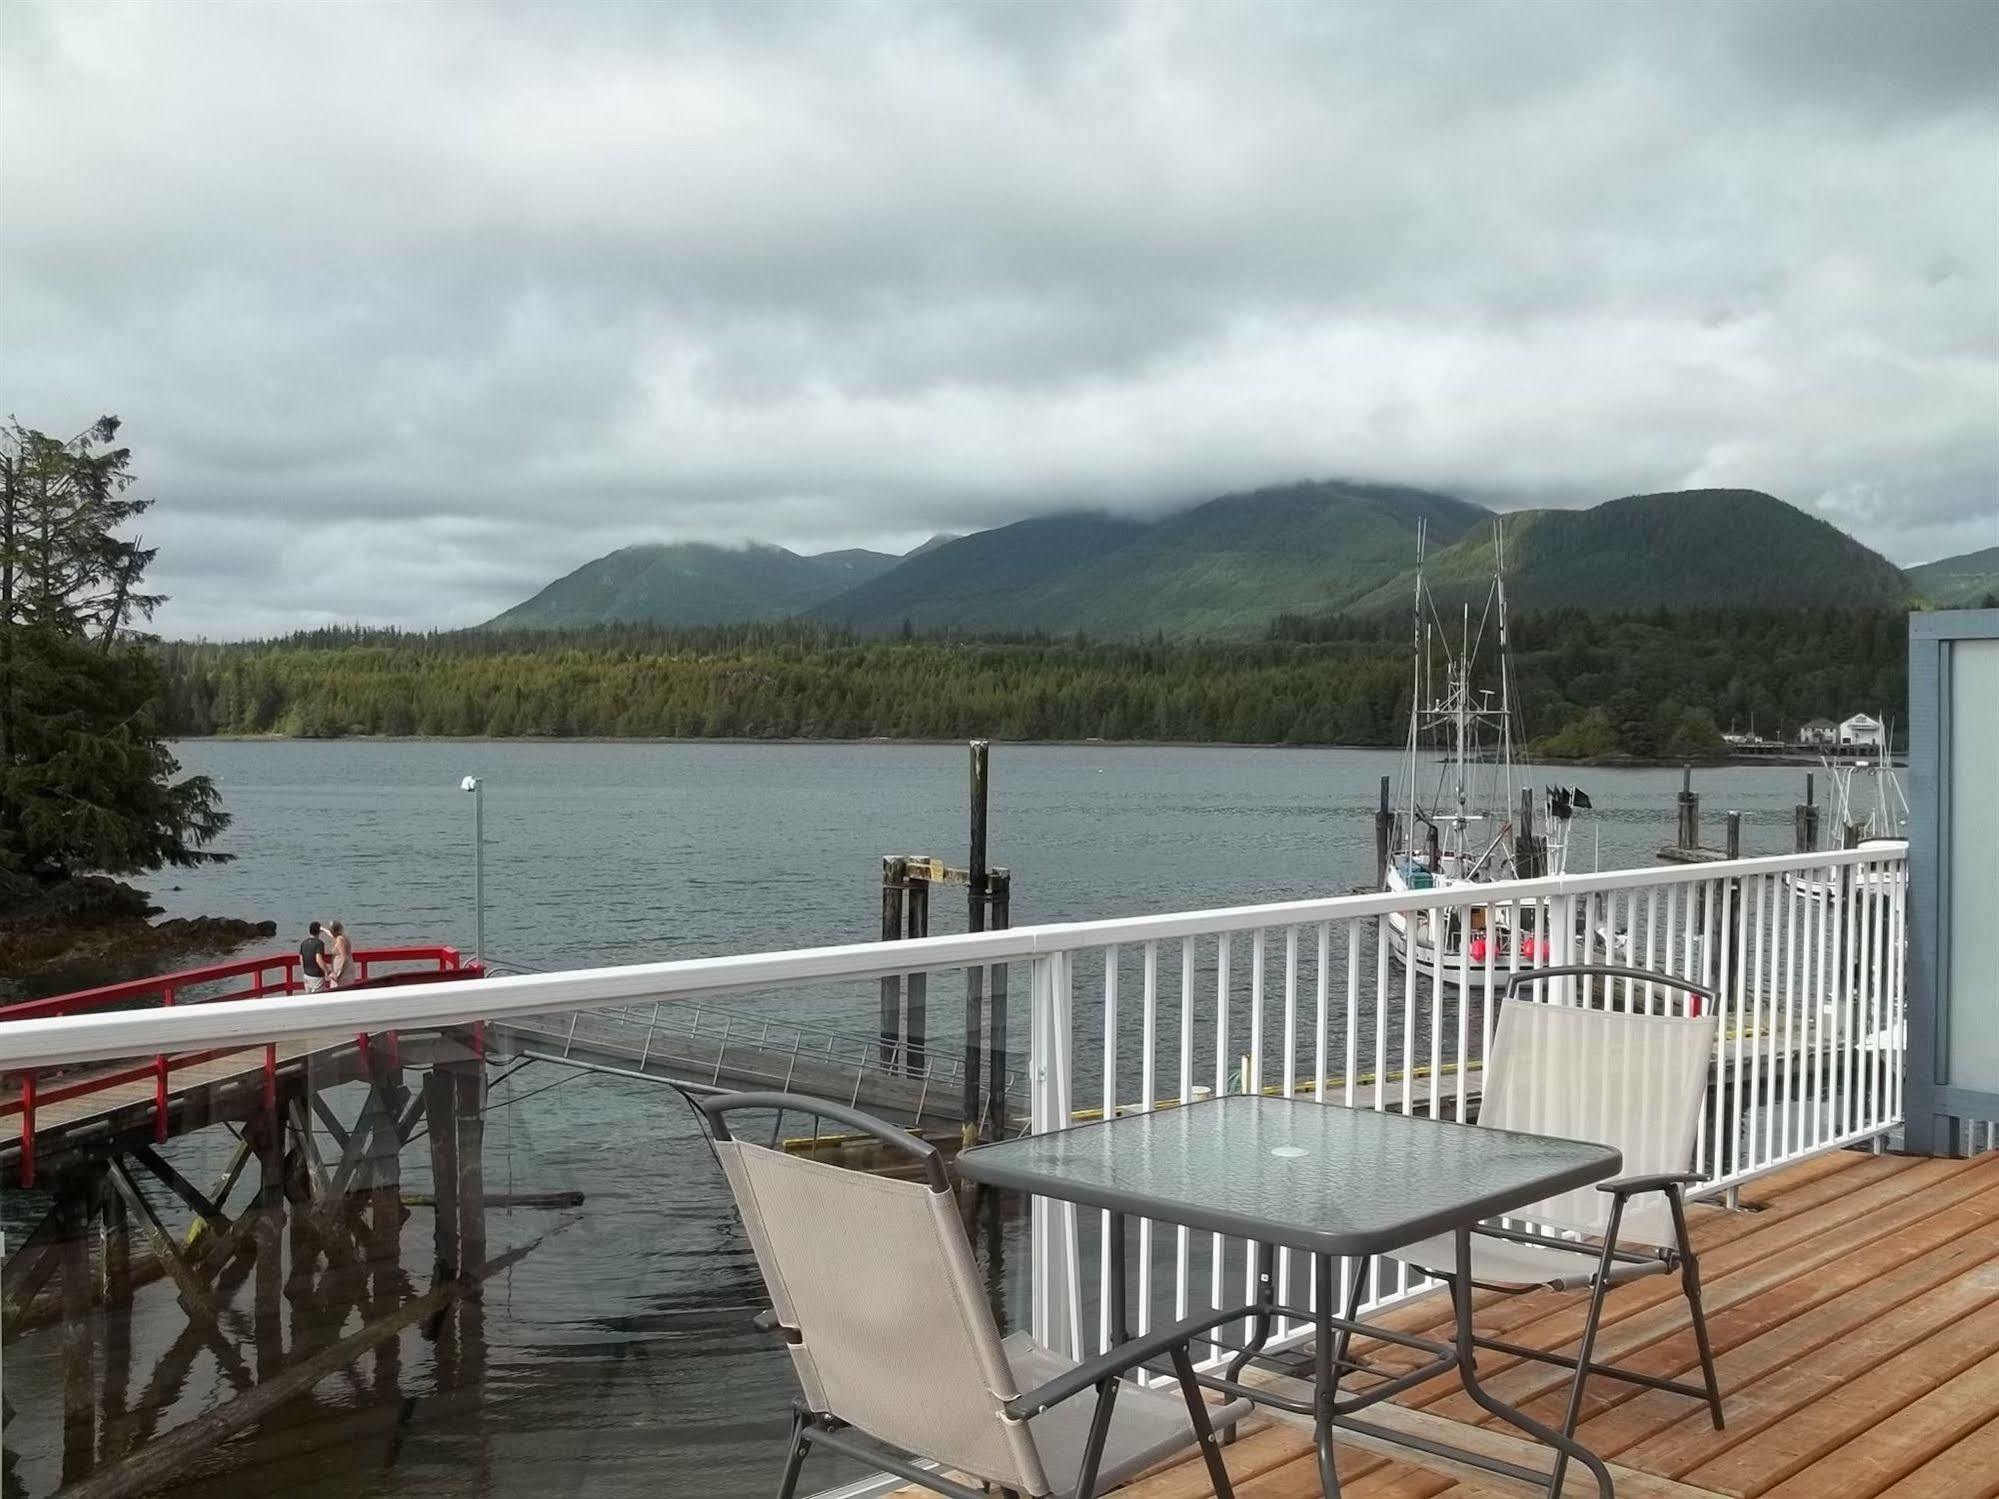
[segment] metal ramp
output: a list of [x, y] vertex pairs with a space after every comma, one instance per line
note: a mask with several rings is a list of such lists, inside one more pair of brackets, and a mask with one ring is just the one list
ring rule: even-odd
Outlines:
[[[933, 1049], [907, 1056], [900, 1046], [885, 1052], [880, 1039], [797, 1022], [746, 1015], [712, 1007], [661, 1002], [650, 1006], [607, 1008], [511, 1018], [488, 1025], [489, 1053], [549, 1061], [606, 1073], [705, 1088], [785, 1090], [843, 1102], [915, 1127], [965, 1124], [963, 1059]], [[1023, 1117], [1027, 1106], [1024, 1075], [1010, 1068], [1005, 1076], [1005, 1091]]]

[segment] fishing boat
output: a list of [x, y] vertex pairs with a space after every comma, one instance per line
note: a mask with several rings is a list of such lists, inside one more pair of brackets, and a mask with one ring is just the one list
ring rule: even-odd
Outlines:
[[[1907, 837], [1908, 804], [1890, 758], [1885, 733], [1879, 754], [1841, 764], [1823, 756], [1820, 760], [1832, 791], [1832, 818], [1818, 845], [1821, 851], [1898, 844]], [[1862, 898], [1883, 896], [1902, 876], [1864, 868], [1846, 870], [1844, 879], [1828, 879], [1823, 872], [1807, 870], [1787, 872], [1784, 880], [1794, 899], [1836, 908], [1849, 889]]]
[[[1492, 580], [1475, 622], [1469, 602], [1447, 623], [1428, 587], [1424, 573], [1425, 529], [1419, 527], [1412, 633], [1412, 692], [1403, 786], [1382, 887], [1391, 892], [1477, 887], [1522, 875], [1563, 872], [1573, 814], [1592, 805], [1580, 788], [1548, 788], [1546, 852], [1531, 871], [1520, 870], [1510, 813], [1516, 802], [1514, 751], [1515, 694], [1509, 651], [1503, 526], [1494, 523]], [[1484, 984], [1487, 967], [1497, 970], [1548, 956], [1546, 936], [1536, 930], [1534, 913], [1474, 900], [1458, 906], [1391, 914], [1387, 921], [1391, 956], [1424, 985]]]

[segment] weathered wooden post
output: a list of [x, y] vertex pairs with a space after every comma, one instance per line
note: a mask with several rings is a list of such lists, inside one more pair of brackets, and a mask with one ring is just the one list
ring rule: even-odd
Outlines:
[[93, 1184], [81, 1172], [67, 1172], [54, 1183], [62, 1347], [63, 1395], [64, 1418], [61, 1471], [64, 1484], [80, 1480], [91, 1472], [95, 1455], [96, 1402], [91, 1309], [92, 1286], [89, 1247], [89, 1207], [94, 1191]]
[[[891, 1070], [895, 1067], [901, 1032], [901, 978], [897, 975], [886, 975], [880, 981], [880, 1010], [879, 1041], [881, 1062], [884, 1068]], [[883, 856], [881, 911], [881, 937], [883, 941], [898, 941], [902, 933], [904, 885], [904, 860], [894, 856]]]
[[1692, 788], [1692, 766], [1683, 765], [1683, 786], [1677, 797], [1677, 824], [1676, 847], [1688, 850], [1699, 849], [1700, 843], [1699, 795]]
[[1816, 848], [1818, 837], [1818, 811], [1815, 801], [1815, 776], [1807, 772], [1805, 800], [1794, 808], [1794, 829], [1795, 851], [1801, 853], [1809, 852]]
[[[989, 1050], [988, 1099], [987, 1117], [988, 1127], [995, 1136], [1004, 1136], [1008, 1128], [1008, 1102], [1006, 1092], [1008, 1060], [1008, 969], [1004, 963], [993, 966], [991, 985], [991, 1038]], [[1010, 929], [1010, 870], [996, 869], [989, 872], [992, 895], [993, 928], [997, 930]]]
[[[920, 1072], [927, 1064], [927, 975], [919, 971], [908, 974], [905, 1013], [905, 1032], [906, 1038], [905, 1071]], [[905, 899], [907, 937], [911, 939], [928, 937], [928, 901], [930, 882], [927, 877], [908, 880]]]
[[460, 1277], [467, 1302], [481, 1297], [479, 1272], [487, 1260], [483, 1168], [484, 1107], [486, 1078], [483, 1064], [477, 1057], [453, 1067], [458, 1127], [457, 1195], [459, 1202]]
[[435, 1063], [424, 1073], [423, 1084], [434, 1193], [434, 1252], [433, 1287], [456, 1278], [462, 1266], [459, 1238], [457, 1089], [452, 1077], [442, 1064]]
[[1393, 814], [1390, 808], [1390, 776], [1381, 776], [1379, 784], [1379, 802], [1374, 821], [1376, 866], [1375, 884], [1377, 888], [1385, 886], [1392, 845]]
[[[971, 740], [969, 746], [969, 787], [968, 932], [984, 931], [990, 893], [987, 887], [987, 854], [989, 741]], [[975, 963], [966, 969], [966, 983], [963, 1136], [967, 1144], [977, 1137], [982, 1090], [982, 1056], [984, 1037], [984, 969]]]
[[1733, 860], [1741, 858], [1741, 825], [1742, 813], [1733, 810], [1726, 813], [1726, 826], [1724, 851], [1726, 859]]

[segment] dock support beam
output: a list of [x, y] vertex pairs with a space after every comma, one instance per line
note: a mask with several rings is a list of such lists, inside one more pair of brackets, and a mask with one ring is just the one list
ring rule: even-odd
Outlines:
[[1815, 800], [1815, 776], [1807, 772], [1805, 800], [1794, 808], [1794, 841], [1795, 851], [1801, 853], [1809, 852], [1816, 848], [1818, 839], [1819, 815]]

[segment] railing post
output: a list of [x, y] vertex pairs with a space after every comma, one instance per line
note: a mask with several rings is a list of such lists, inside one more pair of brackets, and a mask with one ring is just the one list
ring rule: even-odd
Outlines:
[[[1030, 1130], [1036, 1134], [1064, 1128], [1071, 1122], [1071, 1040], [1068, 958], [1065, 953], [1046, 953], [1032, 959], [1030, 986]], [[1031, 1315], [1034, 1334], [1045, 1346], [1080, 1357], [1079, 1267], [1073, 1206], [1036, 1197], [1031, 1203]]]

